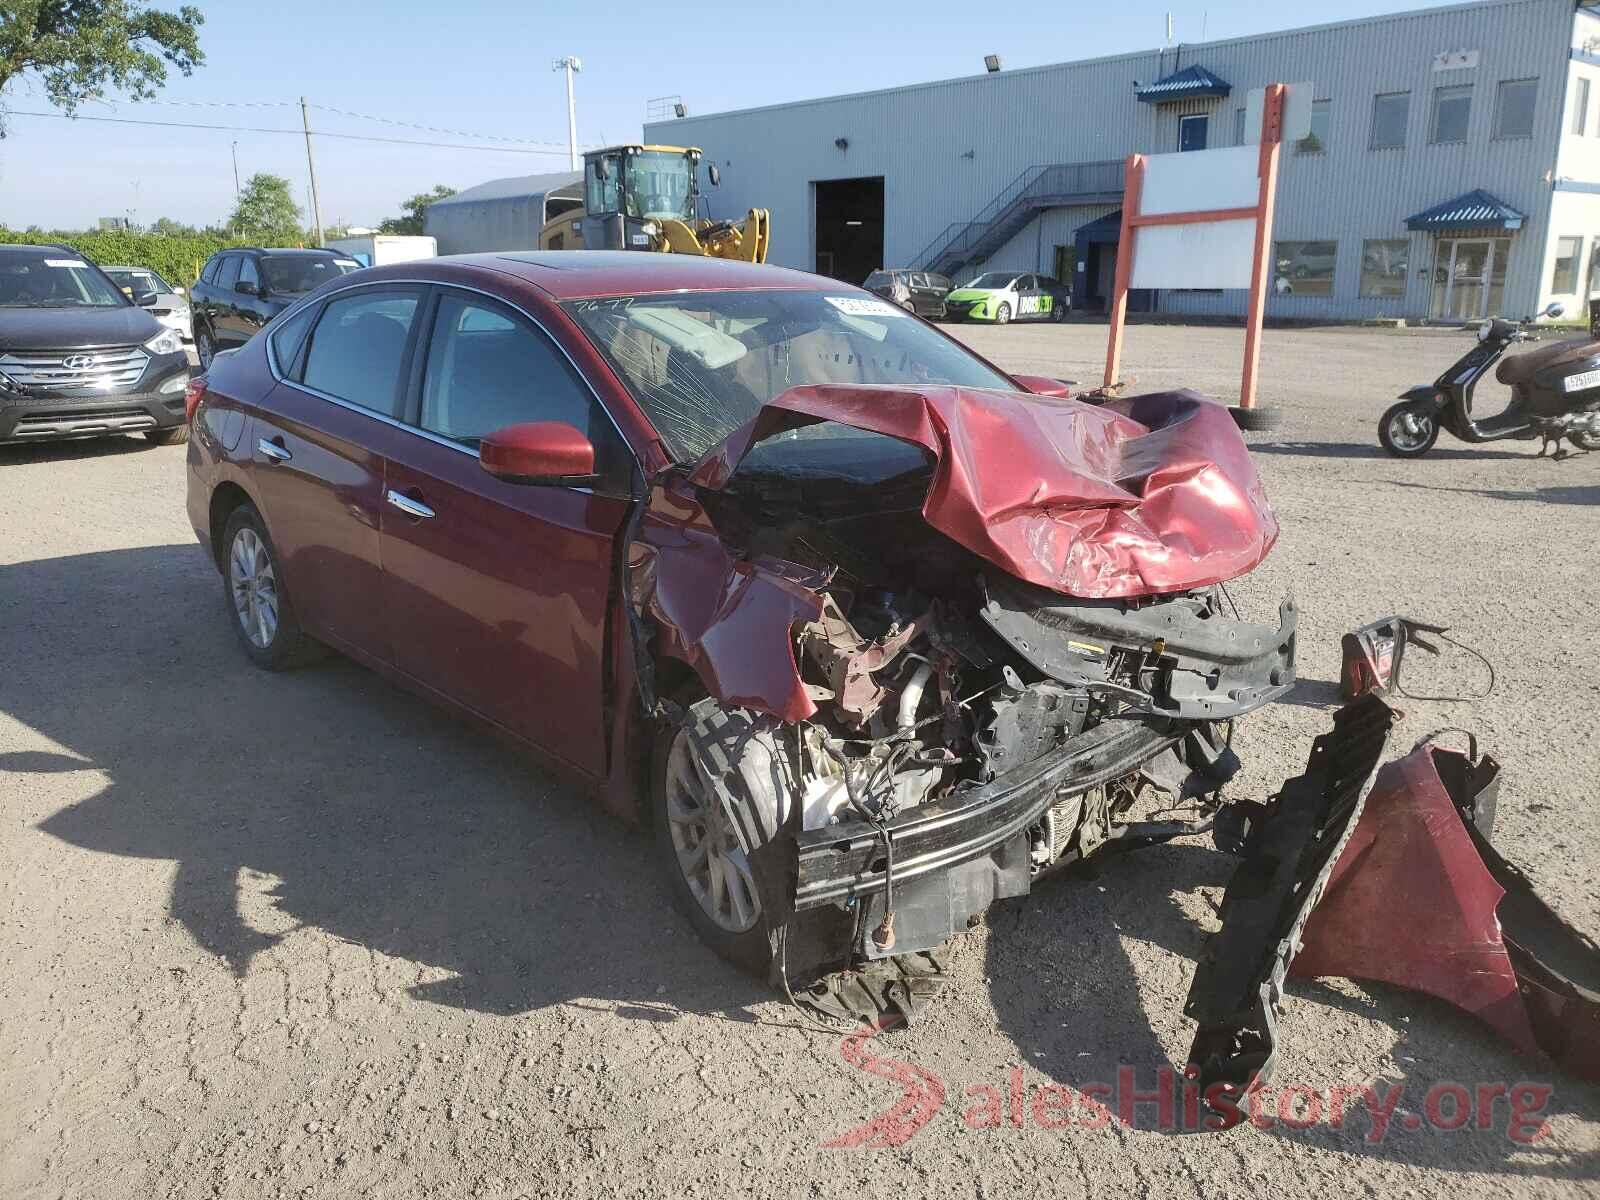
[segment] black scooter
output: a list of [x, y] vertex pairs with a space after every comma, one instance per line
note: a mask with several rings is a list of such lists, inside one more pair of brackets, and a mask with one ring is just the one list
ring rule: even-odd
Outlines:
[[[1380, 419], [1378, 433], [1382, 448], [1401, 458], [1418, 458], [1432, 448], [1442, 428], [1464, 442], [1479, 443], [1507, 439], [1545, 439], [1538, 455], [1542, 456], [1555, 446], [1555, 459], [1569, 455], [1559, 444], [1564, 437], [1581, 450], [1600, 450], [1600, 330], [1595, 325], [1600, 306], [1592, 306], [1590, 334], [1501, 360], [1495, 378], [1513, 388], [1512, 402], [1501, 413], [1478, 421], [1472, 417], [1472, 396], [1477, 383], [1514, 343], [1539, 340], [1524, 327], [1537, 318], [1517, 322], [1494, 318], [1481, 329], [1476, 345], [1431, 384], [1410, 388]], [[1553, 318], [1562, 314], [1561, 304], [1551, 304], [1541, 315]]]

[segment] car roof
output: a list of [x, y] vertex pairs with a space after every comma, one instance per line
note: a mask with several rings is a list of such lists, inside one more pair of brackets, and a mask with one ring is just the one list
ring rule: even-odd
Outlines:
[[64, 251], [81, 257], [82, 253], [62, 244], [0, 244], [0, 253], [14, 252], [41, 252]]
[[240, 246], [236, 247], [226, 247], [215, 253], [220, 254], [233, 252], [238, 253], [257, 253], [278, 256], [324, 256], [347, 257], [344, 252], [325, 248], [300, 248], [286, 247], [280, 248], [249, 246]]
[[820, 291], [835, 289], [855, 291], [854, 286], [787, 268], [684, 254], [637, 251], [518, 251], [441, 257], [402, 265], [415, 269], [426, 263], [448, 266], [490, 269], [531, 283], [558, 300], [619, 295], [701, 290], [778, 289]]

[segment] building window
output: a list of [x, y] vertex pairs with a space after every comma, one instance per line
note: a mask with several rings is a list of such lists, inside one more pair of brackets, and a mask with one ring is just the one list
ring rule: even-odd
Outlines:
[[1406, 292], [1410, 243], [1408, 239], [1370, 239], [1363, 242], [1360, 295], [1365, 298], [1401, 298]]
[[1575, 82], [1573, 107], [1570, 132], [1580, 136], [1585, 134], [1590, 97], [1590, 80], [1586, 77], [1578, 77]]
[[1467, 140], [1473, 85], [1457, 85], [1435, 88], [1434, 92], [1430, 139], [1432, 143], [1463, 142]]
[[1312, 105], [1310, 133], [1297, 143], [1297, 152], [1302, 154], [1321, 153], [1328, 147], [1331, 100], [1315, 100]]
[[1190, 115], [1181, 117], [1179, 123], [1179, 141], [1177, 149], [1181, 152], [1201, 150], [1207, 149], [1209, 117], [1205, 115]]
[[1246, 131], [1246, 109], [1241, 107], [1235, 110], [1234, 119], [1234, 145], [1241, 146], [1247, 144]]
[[1537, 89], [1537, 79], [1500, 81], [1497, 95], [1493, 137], [1498, 138], [1525, 138], [1533, 135]]
[[1374, 96], [1373, 115], [1370, 145], [1372, 149], [1400, 148], [1405, 146], [1409, 112], [1410, 92], [1400, 92]]
[[1558, 295], [1572, 295], [1576, 293], [1579, 263], [1581, 259], [1583, 238], [1570, 236], [1558, 238], [1551, 287], [1552, 293]]
[[1276, 294], [1332, 297], [1337, 244], [1333, 241], [1278, 241], [1274, 247], [1276, 265], [1274, 287]]

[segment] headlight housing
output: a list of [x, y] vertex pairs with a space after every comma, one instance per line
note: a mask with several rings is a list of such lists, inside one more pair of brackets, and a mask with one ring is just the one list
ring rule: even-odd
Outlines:
[[183, 347], [181, 336], [174, 330], [165, 327], [163, 330], [144, 344], [144, 349], [154, 355], [164, 355], [182, 352]]

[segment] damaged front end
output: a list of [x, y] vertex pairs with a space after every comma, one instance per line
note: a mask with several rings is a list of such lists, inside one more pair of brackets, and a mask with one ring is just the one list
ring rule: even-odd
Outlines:
[[[1232, 719], [1279, 697], [1294, 684], [1296, 608], [1285, 598], [1272, 625], [1229, 616], [1221, 582], [1254, 566], [1277, 533], [1227, 411], [1184, 394], [1137, 398], [1100, 409], [1055, 398], [937, 389], [806, 387], [781, 395], [685, 476], [658, 483], [633, 552], [632, 591], [655, 654], [687, 664], [704, 694], [665, 735], [687, 738], [714, 795], [711, 816], [667, 825], [684, 871], [714, 856], [705, 839], [731, 838], [723, 879], [691, 880], [690, 892], [729, 929], [758, 905], [768, 929], [781, 930], [771, 974], [800, 984], [841, 968], [934, 950], [998, 899], [1026, 894], [1035, 876], [1112, 847], [1146, 845], [1209, 828], [1237, 762], [1229, 746]], [[696, 812], [694, 799], [668, 799], [670, 813]]]

